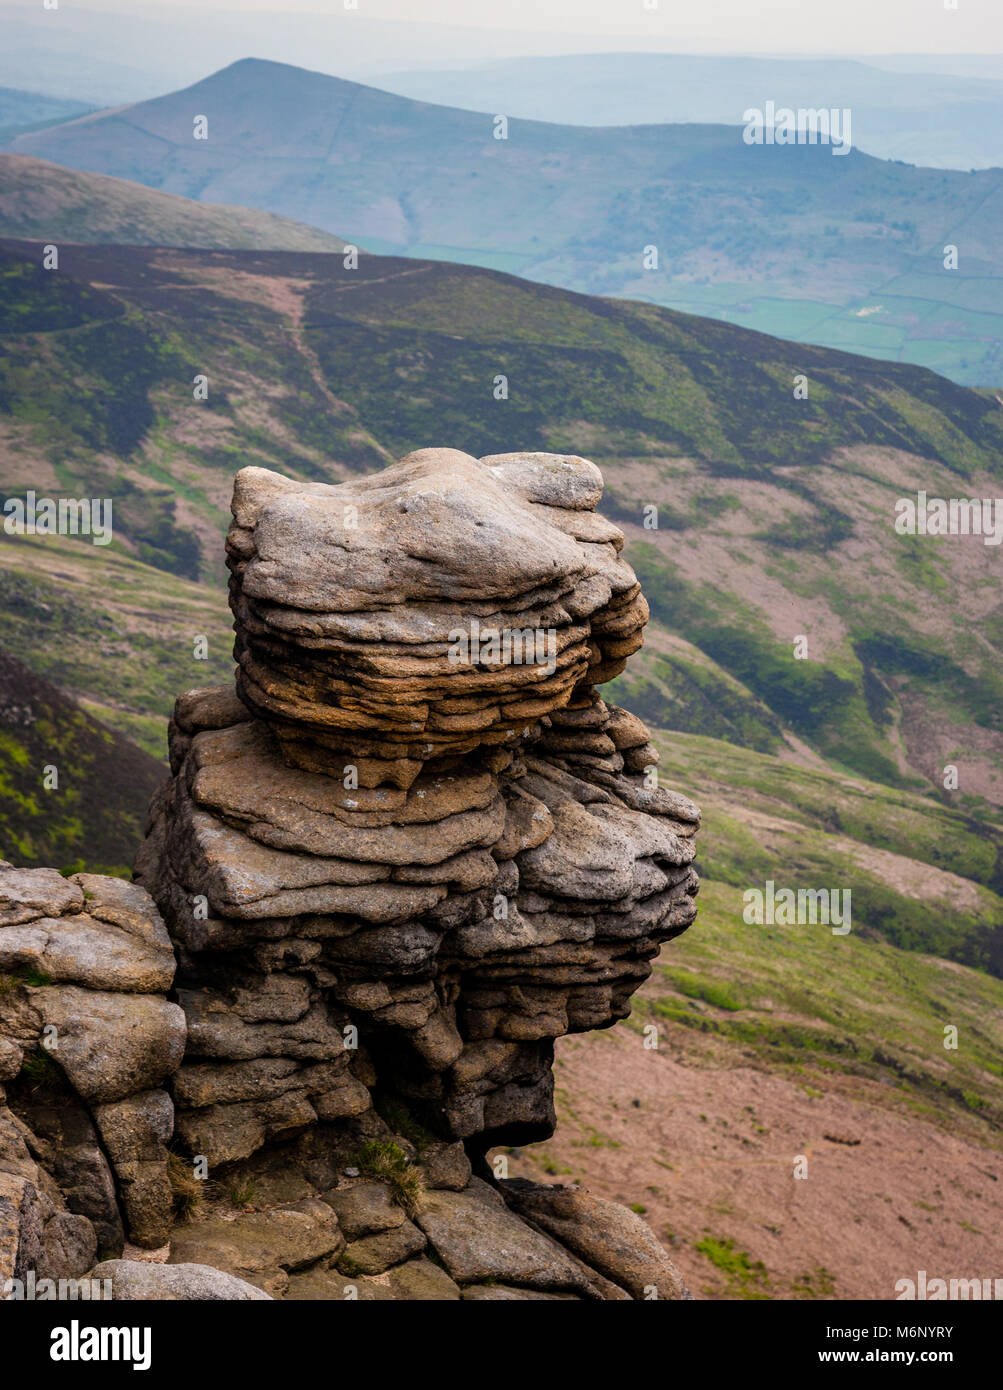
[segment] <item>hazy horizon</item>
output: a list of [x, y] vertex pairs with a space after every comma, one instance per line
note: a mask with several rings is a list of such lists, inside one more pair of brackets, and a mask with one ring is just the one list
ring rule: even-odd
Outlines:
[[360, 80], [385, 71], [478, 67], [507, 58], [638, 52], [725, 57], [876, 60], [900, 71], [930, 71], [1003, 78], [1003, 9], [993, 0], [958, 0], [958, 10], [944, 10], [943, 0], [930, 0], [918, 10], [915, 0], [845, 0], [837, 9], [821, 0], [763, 0], [750, 10], [746, 0], [708, 0], [694, 8], [667, 0], [505, 0], [423, 0], [417, 13], [413, 0], [296, 0], [292, 6], [278, 6], [274, 0], [215, 0], [207, 7], [162, 0], [83, 0], [49, 11], [37, 0], [4, 0], [5, 52], [0, 53], [0, 84], [41, 91], [63, 82], [68, 96], [89, 85], [94, 96], [104, 87], [109, 102], [151, 95], [150, 82], [177, 87], [243, 57], [264, 57]]
[[[354, 0], [356, 8], [346, 10], [346, 0], [299, 0], [293, 5], [277, 5], [274, 0], [214, 0], [213, 6], [177, 5], [171, 0], [75, 0], [72, 14], [106, 14], [179, 20], [179, 15], [204, 17], [213, 12], [281, 18], [286, 24], [295, 18], [360, 21], [482, 31], [486, 35], [521, 31], [527, 35], [593, 37], [617, 43], [640, 40], [658, 47], [693, 49], [699, 43], [708, 54], [791, 53], [800, 56], [847, 56], [861, 51], [859, 36], [867, 33], [870, 53], [984, 54], [992, 46], [1003, 52], [1003, 12], [994, 0], [958, 0], [958, 9], [949, 9], [939, 0], [918, 8], [914, 0], [845, 0], [836, 8], [824, 0], [764, 0], [751, 8], [745, 0], [706, 0], [698, 7], [681, 7], [672, 0], [634, 0], [629, 7], [606, 0], [472, 0], [423, 0], [418, 14], [412, 0]], [[0, 8], [42, 10], [34, 0], [14, 0]], [[49, 20], [67, 12], [46, 11]]]

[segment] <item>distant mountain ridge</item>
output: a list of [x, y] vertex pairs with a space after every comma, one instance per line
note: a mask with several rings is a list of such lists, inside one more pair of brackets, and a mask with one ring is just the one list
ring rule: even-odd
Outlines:
[[20, 131], [36, 126], [72, 118], [93, 109], [94, 105], [68, 98], [51, 96], [40, 93], [8, 87], [0, 87], [0, 137], [9, 138]]
[[874, 156], [925, 166], [965, 170], [1003, 166], [1003, 81], [949, 75], [938, 72], [892, 72], [862, 61], [832, 58], [726, 57], [637, 51], [520, 58], [437, 70], [388, 72], [375, 80], [387, 90], [416, 99], [530, 120], [591, 126], [689, 122], [742, 125], [744, 111], [771, 98], [777, 106], [850, 108], [857, 147]]
[[[408, 100], [369, 87], [271, 62], [244, 59], [183, 91], [15, 138], [12, 151], [127, 179], [201, 201], [262, 207], [380, 251], [481, 264], [586, 293], [637, 297], [723, 318], [774, 334], [932, 366], [969, 384], [999, 385], [1003, 374], [1003, 283], [998, 264], [998, 222], [1003, 209], [1003, 169], [967, 174], [884, 163], [856, 151], [836, 159], [829, 148], [798, 145], [749, 148], [736, 127], [699, 125], [591, 129], [511, 120], [503, 140], [492, 117]], [[959, 270], [944, 270], [944, 248], [949, 242], [962, 248]], [[208, 139], [195, 139], [195, 117], [206, 116]]]

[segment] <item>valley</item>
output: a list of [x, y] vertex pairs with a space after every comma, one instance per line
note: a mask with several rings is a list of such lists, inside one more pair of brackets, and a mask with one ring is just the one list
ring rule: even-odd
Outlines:
[[[1003, 188], [1003, 169], [930, 169], [873, 157], [855, 147], [841, 159], [821, 145], [747, 146], [740, 124], [687, 123], [591, 127], [543, 122], [431, 104], [287, 64], [245, 58], [177, 92], [12, 136], [7, 151], [137, 183], [206, 204], [236, 204], [293, 219], [384, 254], [479, 265], [562, 288], [668, 306], [792, 339], [930, 367], [965, 384], [999, 388], [1003, 367], [1003, 285], [995, 251]], [[0, 234], [23, 235], [25, 230], [0, 218]], [[195, 118], [206, 120], [205, 139], [196, 138]]]

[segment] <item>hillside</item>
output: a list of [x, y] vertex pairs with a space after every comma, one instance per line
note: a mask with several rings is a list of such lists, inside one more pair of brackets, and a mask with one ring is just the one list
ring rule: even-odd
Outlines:
[[[605, 470], [604, 510], [621, 524], [653, 610], [647, 644], [609, 694], [656, 725], [665, 781], [702, 803], [699, 920], [660, 960], [625, 1024], [557, 1045], [557, 1136], [509, 1154], [511, 1174], [545, 1181], [584, 1177], [592, 1191], [636, 1204], [703, 1298], [889, 1298], [903, 1270], [990, 1262], [1003, 1225], [998, 1193], [1003, 949], [998, 635], [1001, 616], [996, 552], [972, 540], [896, 537], [891, 524], [895, 496], [917, 487], [990, 497], [999, 492], [1001, 408], [992, 396], [958, 387], [923, 370], [806, 348], [647, 305], [599, 301], [468, 267], [363, 256], [358, 271], [324, 255], [67, 246], [58, 278], [39, 269], [36, 244], [0, 244], [0, 493], [113, 497], [117, 538], [106, 548], [79, 538], [0, 535], [0, 590], [6, 643], [40, 674], [78, 696], [84, 710], [163, 757], [166, 718], [178, 690], [229, 679], [232, 631], [218, 559], [233, 471], [254, 461], [303, 478], [338, 480], [432, 440], [484, 453], [518, 447], [584, 451]], [[81, 782], [90, 797], [73, 823], [43, 803], [53, 862], [77, 861], [115, 807], [124, 850], [103, 850], [111, 867], [131, 861], [149, 795], [163, 768], [124, 742]], [[746, 925], [742, 893], [771, 879], [786, 887], [830, 885], [853, 892], [852, 933]], [[0, 856], [23, 859], [34, 766], [52, 759], [0, 727]], [[67, 702], [45, 727], [75, 730], [64, 757], [74, 770], [88, 748]], [[942, 792], [938, 773], [948, 751], [962, 770], [958, 793]], [[815, 1181], [789, 1186], [791, 1156], [803, 1152]], [[809, 400], [794, 403], [790, 380], [806, 361]], [[792, 634], [808, 634], [810, 661], [793, 663]], [[209, 375], [209, 400], [192, 401], [194, 372]], [[643, 1050], [639, 1029], [657, 1026], [659, 1050]], [[643, 506], [658, 507], [658, 531], [640, 525]], [[944, 1023], [959, 1028], [960, 1047], [944, 1049]], [[497, 373], [509, 376], [509, 399], [494, 399]]]
[[378, 86], [410, 98], [489, 113], [502, 112], [528, 120], [590, 126], [689, 123], [741, 125], [744, 111], [772, 98], [778, 107], [851, 109], [855, 146], [873, 156], [925, 166], [967, 170], [1003, 166], [1003, 82], [958, 76], [928, 66], [913, 72], [890, 72], [871, 62], [829, 58], [724, 57], [637, 51], [507, 59], [474, 66], [380, 74]]
[[[481, 456], [513, 447], [584, 453], [602, 466], [608, 486], [602, 507], [624, 527], [658, 625], [629, 676], [631, 698], [651, 721], [802, 759], [815, 754], [877, 782], [934, 793], [974, 814], [1003, 801], [998, 550], [978, 537], [899, 536], [893, 531], [895, 500], [913, 494], [989, 497], [999, 494], [1001, 404], [920, 369], [809, 349], [651, 306], [593, 300], [467, 267], [364, 256], [358, 270], [346, 270], [341, 257], [67, 246], [58, 278], [39, 268], [36, 248], [5, 242], [0, 277], [0, 474], [7, 496], [34, 489], [115, 500], [116, 541], [110, 548], [0, 536], [0, 565], [42, 586], [42, 569], [87, 565], [81, 614], [101, 589], [135, 603], [142, 589], [109, 568], [129, 560], [184, 581], [221, 578], [218, 556], [233, 471], [251, 461], [305, 478], [329, 479], [369, 470], [433, 439]], [[54, 646], [26, 615], [18, 647], [63, 685], [100, 703], [115, 685], [86, 642], [77, 662], [73, 620], [66, 640]], [[114, 693], [131, 720], [166, 714], [181, 664], [191, 669], [191, 636], [177, 635], [168, 660]], [[809, 376], [809, 399], [796, 402], [790, 384], [801, 371]], [[209, 376], [209, 400], [191, 398], [195, 373]], [[958, 790], [943, 791], [943, 768], [958, 766]], [[210, 659], [227, 656], [226, 613], [220, 610], [222, 636]], [[508, 400], [495, 400], [496, 375], [509, 378]], [[658, 530], [642, 525], [647, 505], [658, 507]], [[797, 636], [807, 638], [807, 661], [793, 658]]]
[[[13, 139], [9, 149], [207, 202], [253, 206], [296, 219], [380, 251], [480, 264], [592, 294], [624, 295], [703, 313], [783, 336], [929, 366], [970, 384], [1000, 385], [1003, 291], [996, 252], [1003, 169], [964, 174], [879, 161], [854, 149], [841, 157], [825, 146], [747, 146], [735, 126], [692, 124], [591, 129], [512, 119], [506, 139], [495, 139], [492, 116], [427, 104], [284, 64], [246, 59], [168, 96], [90, 115]], [[944, 246], [960, 247], [958, 270], [944, 270]], [[649, 245], [658, 250], [658, 268], [646, 269], [641, 257]], [[206, 116], [208, 139], [193, 139], [195, 116]]]
[[[1003, 1231], [1001, 1120], [1003, 1113], [1003, 982], [941, 956], [947, 936], [996, 923], [995, 952], [1003, 948], [1003, 901], [965, 877], [985, 849], [956, 816], [924, 800], [694, 735], [659, 732], [660, 775], [703, 805], [697, 924], [662, 953], [629, 1018], [605, 1034], [559, 1040], [555, 1067], [559, 1123], [554, 1139], [510, 1153], [511, 1172], [538, 1181], [585, 1181], [592, 1192], [637, 1205], [684, 1271], [698, 1298], [891, 1299], [903, 1270], [937, 1267], [991, 1266]], [[854, 930], [840, 939], [821, 926], [750, 926], [743, 921], [743, 890], [772, 878], [780, 885], [851, 884]], [[790, 1183], [793, 1155], [805, 1156], [809, 1181]], [[945, 1023], [959, 1028], [959, 1048], [945, 1047]], [[657, 1027], [659, 1047], [648, 1051], [641, 1030]], [[959, 873], [931, 866], [941, 854]]]
[[120, 734], [102, 725], [56, 688], [0, 648], [0, 857], [24, 866], [52, 865], [77, 871], [85, 867], [95, 872], [128, 874], [151, 795], [164, 777], [162, 766]]
[[120, 179], [70, 170], [43, 160], [4, 153], [0, 157], [0, 235], [51, 242], [117, 242], [142, 245], [178, 245], [211, 249], [269, 249], [336, 253], [344, 248], [341, 238], [269, 213], [241, 207], [209, 206]]
[[93, 108], [86, 103], [71, 99], [49, 96], [34, 92], [0, 86], [0, 139], [6, 139], [24, 131], [77, 116]]

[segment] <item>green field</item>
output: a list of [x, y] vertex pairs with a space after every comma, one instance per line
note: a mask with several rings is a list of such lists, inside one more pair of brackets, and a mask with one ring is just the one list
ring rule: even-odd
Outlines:
[[956, 380], [974, 384], [985, 378], [984, 364], [995, 363], [993, 380], [1003, 381], [1003, 291], [995, 280], [959, 280], [945, 295], [936, 292], [942, 281], [938, 277], [899, 276], [884, 288], [876, 288], [865, 298], [846, 294], [839, 303], [797, 297], [783, 298], [757, 294], [755, 285], [676, 286], [661, 302], [682, 311], [721, 319], [752, 330], [881, 359], [928, 367]]

